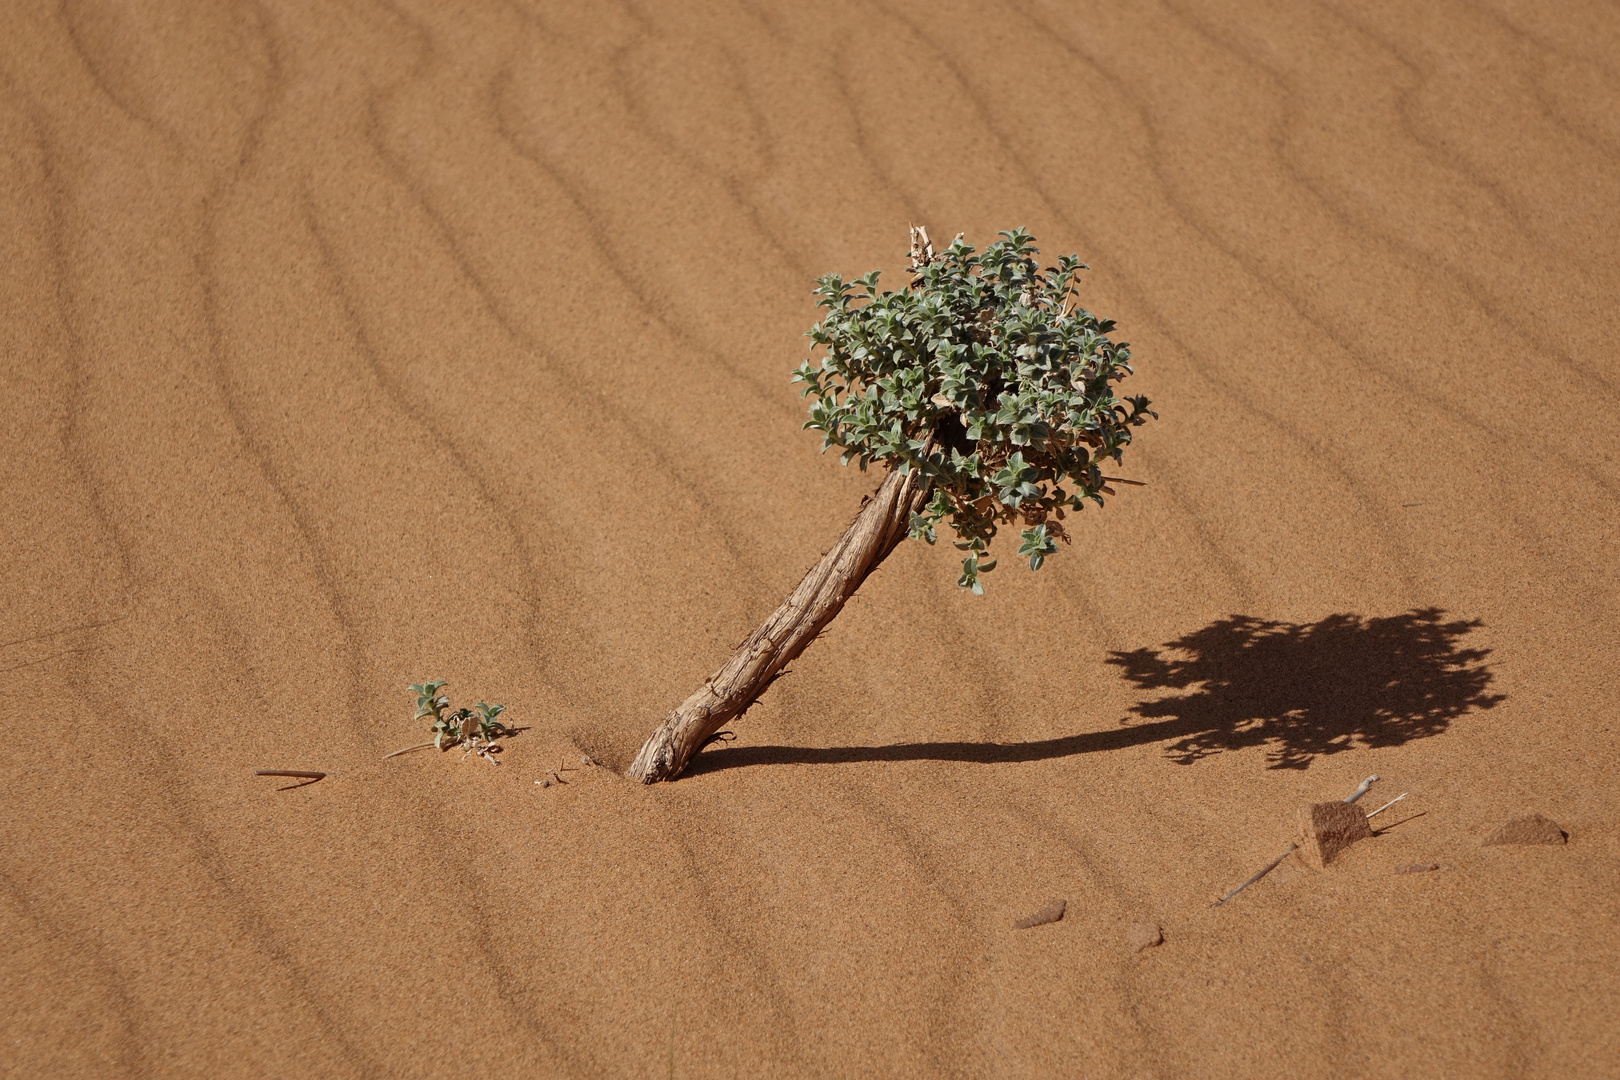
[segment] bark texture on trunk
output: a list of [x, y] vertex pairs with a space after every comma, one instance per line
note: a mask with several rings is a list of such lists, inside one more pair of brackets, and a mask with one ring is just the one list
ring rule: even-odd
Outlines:
[[776, 678], [826, 627], [867, 577], [908, 534], [910, 515], [922, 508], [928, 494], [924, 480], [915, 469], [904, 476], [892, 470], [837, 543], [814, 565], [786, 600], [701, 687], [666, 718], [637, 754], [627, 775], [648, 784], [676, 778], [710, 737], [752, 705]]

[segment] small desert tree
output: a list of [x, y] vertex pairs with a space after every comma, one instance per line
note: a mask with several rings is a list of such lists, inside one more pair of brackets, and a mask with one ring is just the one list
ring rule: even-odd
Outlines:
[[845, 463], [886, 465], [886, 477], [838, 542], [816, 563], [784, 603], [643, 745], [628, 774], [646, 783], [674, 778], [721, 727], [747, 709], [830, 622], [873, 569], [908, 535], [934, 544], [939, 525], [948, 524], [965, 556], [958, 585], [982, 594], [981, 577], [995, 566], [988, 547], [1002, 525], [1021, 526], [1019, 554], [1036, 571], [1067, 537], [1065, 514], [1113, 492], [1100, 464], [1120, 457], [1134, 429], [1152, 416], [1145, 397], [1116, 398], [1114, 385], [1131, 372], [1128, 347], [1109, 338], [1114, 324], [1072, 304], [1071, 292], [1084, 265], [1071, 255], [1041, 269], [1032, 235], [1009, 230], [980, 254], [959, 238], [937, 255], [923, 229], [912, 229], [910, 287], [878, 292], [878, 271], [850, 283], [833, 274], [819, 280], [816, 291], [827, 314], [807, 335], [825, 354], [817, 364], [807, 360], [794, 375], [813, 399], [807, 427], [823, 432], [824, 448], [838, 447]]

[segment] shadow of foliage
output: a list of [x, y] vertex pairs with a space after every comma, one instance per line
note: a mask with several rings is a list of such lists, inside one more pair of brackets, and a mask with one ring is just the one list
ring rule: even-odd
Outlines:
[[1107, 662], [1121, 668], [1125, 677], [1142, 689], [1186, 691], [1135, 705], [1130, 711], [1160, 731], [1167, 722], [1187, 732], [1167, 748], [1176, 761], [1187, 764], [1223, 750], [1266, 746], [1271, 768], [1305, 769], [1314, 758], [1358, 747], [1391, 747], [1444, 732], [1453, 720], [1474, 708], [1491, 708], [1504, 698], [1486, 692], [1493, 677], [1483, 662], [1490, 650], [1462, 647], [1463, 637], [1481, 625], [1479, 620], [1444, 621], [1441, 609], [1427, 608], [1379, 619], [1340, 613], [1306, 625], [1234, 615], [1155, 648], [1112, 653]]
[[1461, 646], [1466, 635], [1483, 624], [1478, 620], [1444, 620], [1440, 609], [1421, 609], [1382, 619], [1336, 614], [1313, 623], [1298, 624], [1234, 615], [1161, 646], [1113, 653], [1106, 662], [1121, 667], [1126, 678], [1142, 689], [1184, 691], [1133, 706], [1137, 720], [1116, 728], [1026, 742], [943, 741], [834, 747], [720, 746], [695, 756], [689, 773], [761, 765], [920, 761], [1028, 762], [1165, 742], [1174, 761], [1190, 763], [1224, 750], [1267, 746], [1272, 768], [1306, 768], [1315, 757], [1358, 747], [1393, 746], [1446, 731], [1451, 722], [1473, 708], [1492, 708], [1503, 696], [1486, 693], [1493, 676], [1483, 663], [1490, 650]]

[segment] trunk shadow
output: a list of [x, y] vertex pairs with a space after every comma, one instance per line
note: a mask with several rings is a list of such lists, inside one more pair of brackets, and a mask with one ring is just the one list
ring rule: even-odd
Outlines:
[[1125, 679], [1144, 691], [1170, 691], [1134, 706], [1124, 727], [1039, 741], [1004, 743], [958, 741], [819, 748], [783, 746], [726, 746], [696, 756], [691, 771], [762, 765], [903, 761], [1029, 762], [1163, 742], [1170, 760], [1186, 765], [1221, 751], [1264, 747], [1271, 769], [1304, 769], [1318, 757], [1358, 748], [1386, 747], [1440, 734], [1466, 712], [1494, 707], [1504, 696], [1487, 692], [1494, 677], [1484, 662], [1490, 650], [1464, 647], [1463, 638], [1483, 624], [1478, 619], [1445, 621], [1442, 609], [1424, 608], [1381, 619], [1338, 613], [1313, 623], [1299, 624], [1234, 615], [1157, 647], [1111, 653], [1105, 662], [1120, 668]]

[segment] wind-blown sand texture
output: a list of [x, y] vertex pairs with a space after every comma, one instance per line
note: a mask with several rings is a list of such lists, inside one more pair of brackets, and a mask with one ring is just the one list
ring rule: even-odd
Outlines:
[[[1590, 1077], [1620, 1075], [1620, 690], [1620, 527], [1620, 17], [1612, 5], [1499, 2], [460, 5], [440, 1], [205, 3], [12, 2], [0, 51], [3, 646], [8, 735], [0, 775], [0, 1072], [7, 1076]], [[817, 273], [902, 267], [908, 223], [983, 243], [1013, 224], [1090, 262], [1083, 300], [1118, 321], [1162, 420], [1144, 429], [1124, 473], [1148, 483], [1073, 521], [1077, 541], [1033, 576], [1007, 557], [980, 599], [955, 588], [955, 551], [906, 542], [788, 676], [679, 782], [643, 789], [602, 767], [533, 782], [590, 752], [617, 769], [842, 530], [875, 481], [820, 455], [794, 387]], [[1219, 909], [1207, 906], [1283, 849], [1298, 805], [1340, 797], [1376, 771], [1370, 804], [1413, 792], [1323, 873], [1290, 861]], [[443, 677], [457, 703], [505, 701], [521, 732], [496, 768], [429, 752], [379, 759], [424, 737], [405, 684]], [[1480, 847], [1491, 826], [1529, 812], [1556, 820], [1568, 846]], [[1064, 920], [1021, 932], [1012, 921], [1061, 896]], [[1132, 924], [1162, 924], [1164, 945], [1133, 952]], [[253, 776], [262, 768], [328, 771], [313, 783]]]

